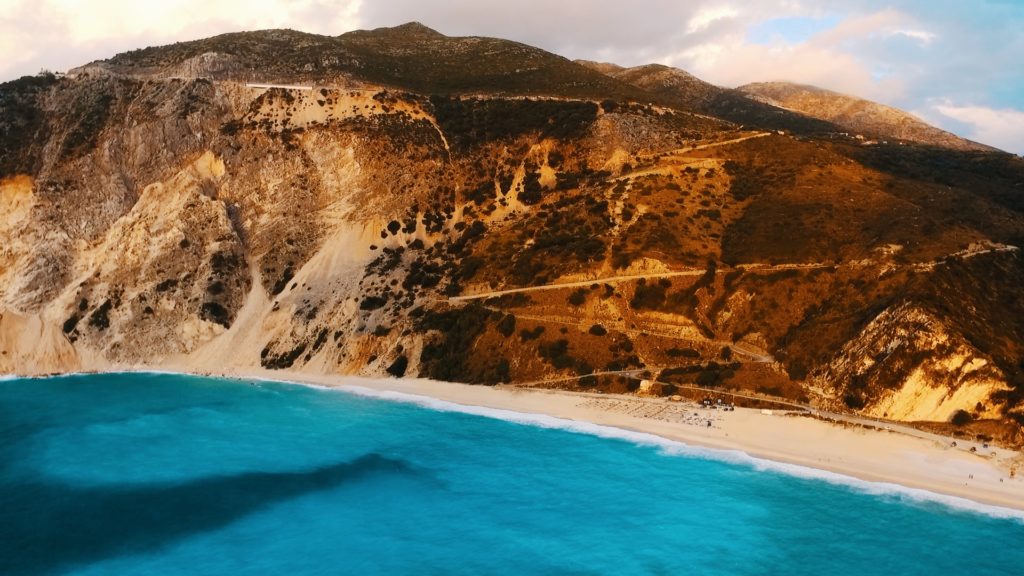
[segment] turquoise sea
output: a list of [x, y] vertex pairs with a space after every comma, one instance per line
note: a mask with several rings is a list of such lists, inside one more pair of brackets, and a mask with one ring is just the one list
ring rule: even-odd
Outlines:
[[162, 374], [119, 374], [0, 381], [0, 574], [154, 575], [457, 574], [830, 574], [1024, 575], [1024, 521], [1018, 513], [929, 497], [924, 493], [756, 461], [741, 454], [698, 450], [636, 434], [508, 413], [274, 383], [233, 381]]

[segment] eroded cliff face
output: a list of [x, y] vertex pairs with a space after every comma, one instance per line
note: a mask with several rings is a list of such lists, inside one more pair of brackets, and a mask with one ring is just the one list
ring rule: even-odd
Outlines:
[[817, 376], [824, 385], [833, 387], [834, 395], [848, 408], [860, 409], [872, 416], [909, 421], [947, 421], [959, 410], [968, 411], [978, 418], [998, 418], [1003, 407], [992, 401], [1007, 390], [1006, 375], [985, 355], [959, 335], [951, 333], [941, 320], [923, 310], [908, 303], [895, 306], [884, 311], [869, 322]]
[[225, 175], [223, 162], [208, 151], [166, 182], [148, 184], [131, 210], [115, 222], [101, 240], [77, 253], [70, 282], [50, 310], [68, 313], [61, 325], [69, 340], [114, 362], [162, 361], [171, 355], [189, 352], [229, 327], [249, 290], [251, 278], [244, 248], [229, 217], [227, 204], [218, 199], [219, 182]]
[[[11, 174], [1, 183], [3, 253], [1, 309], [57, 328], [82, 355], [63, 355], [65, 369], [87, 369], [110, 362], [155, 364], [189, 355], [227, 332], [259, 283], [264, 301], [279, 295], [290, 313], [293, 307], [310, 308], [313, 296], [337, 306], [352, 298], [374, 241], [382, 248], [429, 237], [429, 233], [408, 231], [387, 241], [378, 236], [395, 214], [409, 219], [412, 227], [421, 214], [410, 207], [410, 195], [425, 200], [436, 192], [430, 179], [413, 178], [439, 164], [430, 154], [444, 153], [444, 143], [418, 107], [396, 103], [392, 111], [377, 92], [250, 90], [231, 82], [215, 86], [203, 80], [136, 81], [129, 78], [85, 78], [64, 82], [37, 104], [56, 121], [72, 93], [86, 99], [112, 84], [118, 87], [92, 119], [89, 149], [45, 156], [37, 175]], [[425, 158], [410, 158], [391, 148], [380, 149], [382, 133], [400, 126], [411, 139], [420, 130]], [[85, 130], [83, 119], [71, 128], [48, 123], [44, 149], [66, 151], [68, 134]], [[10, 362], [8, 370], [51, 371], [58, 365]], [[280, 293], [295, 291], [298, 282], [308, 294], [293, 301]], [[314, 317], [309, 309], [302, 311], [302, 334]], [[292, 333], [270, 320], [267, 333]], [[277, 318], [282, 301], [263, 313]], [[386, 145], [404, 147], [408, 143], [391, 138]], [[388, 193], [393, 185], [405, 194]], [[322, 126], [305, 135], [306, 127]]]
[[332, 75], [306, 89], [255, 88], [234, 80], [241, 56], [205, 53], [138, 71], [125, 64], [88, 66], [73, 78], [20, 80], [0, 89], [0, 371], [26, 373], [147, 366], [219, 371], [254, 367], [332, 373], [429, 377], [485, 384], [511, 382], [669, 395], [696, 385], [735, 389], [906, 421], [945, 421], [962, 409], [988, 434], [1016, 434], [1024, 400], [1024, 305], [1019, 288], [1024, 266], [1014, 243], [1024, 237], [1024, 216], [1013, 186], [1024, 178], [1020, 161], [1003, 156], [901, 147], [877, 151], [846, 143], [768, 131], [654, 103], [549, 95], [416, 93]]

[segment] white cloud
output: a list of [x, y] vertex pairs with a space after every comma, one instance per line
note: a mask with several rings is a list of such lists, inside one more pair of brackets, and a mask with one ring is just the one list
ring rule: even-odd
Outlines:
[[[1018, 154], [1024, 154], [1024, 111], [1008, 108], [999, 109], [975, 105], [956, 105], [948, 101], [933, 104], [930, 108], [934, 113], [968, 126], [968, 132], [962, 135], [970, 139]], [[941, 126], [944, 119], [926, 112], [922, 115], [929, 117]]]
[[866, 89], [871, 89], [873, 81], [867, 68], [852, 56], [828, 48], [778, 43], [770, 45], [749, 44], [735, 41], [708, 43], [691, 48], [668, 59], [672, 63], [716, 84], [731, 86], [760, 81], [778, 81], [783, 80], [822, 86], [839, 91], [864, 94]]
[[878, 74], [877, 66], [858, 57], [852, 46], [870, 42], [879, 36], [906, 35], [913, 20], [896, 10], [887, 9], [881, 11], [847, 19], [801, 43], [791, 43], [779, 38], [768, 44], [747, 42], [744, 25], [729, 32], [719, 33], [703, 42], [663, 57], [662, 62], [681, 67], [713, 83], [730, 86], [762, 81], [789, 81], [814, 85], [862, 97], [892, 102], [903, 93], [904, 85], [898, 76]]
[[361, 3], [357, 0], [325, 5], [315, 0], [219, 0], [212, 2], [205, 0], [166, 0], [159, 2], [139, 2], [135, 0], [106, 0], [102, 3], [91, 0], [43, 0], [41, 10], [60, 18], [71, 41], [88, 42], [106, 39], [119, 34], [154, 36], [172, 36], [184, 31], [192, 30], [192, 34], [214, 28], [222, 28], [226, 22], [233, 31], [256, 28], [274, 28], [295, 25], [306, 26], [306, 31], [336, 34], [353, 28], [357, 23], [357, 16]]
[[844, 19], [831, 29], [821, 32], [810, 39], [807, 43], [825, 46], [838, 46], [850, 42], [862, 41], [868, 39], [891, 35], [894, 31], [906, 26], [910, 20], [908, 16], [897, 10], [889, 8], [873, 12], [851, 16]]
[[937, 36], [936, 34], [922, 30], [910, 29], [898, 29], [892, 31], [891, 34], [895, 36], [903, 36], [915, 40], [924, 45], [930, 44]]
[[719, 21], [731, 19], [739, 16], [739, 12], [734, 8], [730, 6], [713, 6], [699, 9], [689, 20], [687, 24], [687, 33], [694, 33], [708, 29], [711, 25]]

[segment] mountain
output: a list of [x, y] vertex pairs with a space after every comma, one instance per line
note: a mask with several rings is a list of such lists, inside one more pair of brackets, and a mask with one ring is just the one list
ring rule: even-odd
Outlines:
[[694, 386], [713, 387], [910, 422], [933, 429], [1024, 443], [1024, 258], [1024, 160], [996, 151], [893, 142], [872, 145], [839, 135], [835, 124], [771, 106], [660, 66], [631, 69], [577, 63], [518, 43], [486, 38], [450, 38], [415, 24], [330, 37], [276, 30], [235, 34], [130, 52], [71, 71], [67, 76], [29, 76], [0, 86], [0, 371], [37, 372], [142, 367], [219, 371], [257, 367], [286, 371], [427, 377], [482, 384], [512, 383], [644, 394], [696, 394]]
[[390, 87], [424, 93], [459, 94], [477, 93], [579, 97], [641, 97], [641, 91], [556, 55], [520, 43], [485, 37], [447, 37], [419, 23], [411, 23], [400, 26], [367, 31], [355, 31], [332, 37], [287, 30], [274, 30], [226, 34], [206, 39], [132, 51], [76, 69], [72, 73], [105, 72], [147, 78], [201, 77], [216, 80], [254, 81], [285, 84], [336, 83]]
[[612, 64], [578, 60], [577, 63], [646, 91], [651, 97], [680, 109], [711, 116], [742, 125], [771, 130], [787, 130], [808, 136], [822, 136], [834, 133], [842, 129], [835, 124], [752, 99], [745, 93], [712, 85], [680, 69], [657, 64], [626, 68]]
[[849, 131], [873, 138], [911, 141], [962, 150], [994, 150], [990, 147], [967, 140], [927, 124], [914, 116], [898, 109], [862, 99], [815, 87], [785, 82], [749, 83], [737, 89], [754, 99], [770, 105], [794, 111], [838, 125]]
[[578, 60], [577, 63], [642, 89], [648, 92], [670, 98], [682, 105], [688, 104], [696, 109], [706, 105], [728, 90], [726, 90], [705, 82], [682, 70], [658, 64], [653, 64], [627, 68], [612, 64]]

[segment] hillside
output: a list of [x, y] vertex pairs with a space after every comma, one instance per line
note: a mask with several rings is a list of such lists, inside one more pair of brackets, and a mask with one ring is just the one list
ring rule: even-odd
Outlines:
[[836, 125], [827, 121], [750, 98], [748, 94], [712, 85], [680, 69], [657, 64], [652, 64], [626, 68], [611, 64], [586, 61], [576, 61], [582, 65], [643, 90], [661, 102], [668, 103], [677, 108], [715, 117], [740, 125], [769, 130], [786, 130], [808, 136], [823, 136], [842, 130]]
[[687, 104], [698, 110], [720, 96], [725, 90], [701, 80], [682, 70], [662, 65], [655, 64], [626, 68], [614, 64], [585, 61], [576, 61], [582, 65], [652, 93], [671, 98], [681, 104]]
[[[1024, 301], [1024, 160], [1003, 153], [894, 143], [867, 146], [852, 138], [834, 138], [833, 126], [662, 70], [593, 69], [520, 44], [490, 39], [447, 38], [416, 24], [331, 38], [284, 31], [242, 33], [128, 53], [82, 67], [66, 77], [37, 76], [0, 85], [0, 372], [30, 373], [143, 366], [203, 370], [257, 366], [284, 371], [427, 377], [490, 385], [500, 382], [656, 395], [699, 394], [710, 388], [876, 416], [1021, 444], [1024, 440]], [[249, 88], [251, 81], [315, 83], [310, 89]], [[484, 52], [501, 56], [481, 64]]]
[[132, 51], [82, 67], [73, 72], [101, 71], [146, 78], [201, 77], [213, 80], [255, 81], [285, 84], [338, 83], [349, 85], [369, 84], [403, 89], [423, 93], [464, 94], [480, 93], [585, 97], [645, 98], [641, 91], [556, 55], [527, 45], [500, 39], [480, 37], [448, 37], [418, 23], [410, 23], [398, 27], [348, 33], [333, 37], [286, 30], [274, 30], [226, 34], [206, 39]]
[[994, 150], [990, 147], [967, 140], [932, 126], [901, 110], [866, 100], [815, 87], [785, 82], [751, 83], [740, 87], [739, 91], [755, 99], [770, 105], [794, 111], [841, 126], [846, 130], [875, 139], [902, 140], [945, 147], [960, 150]]

